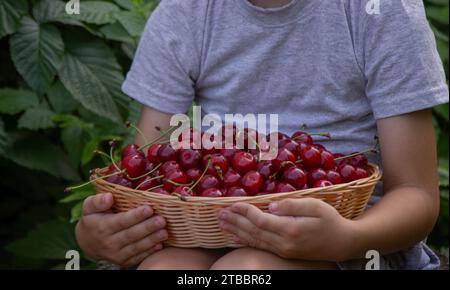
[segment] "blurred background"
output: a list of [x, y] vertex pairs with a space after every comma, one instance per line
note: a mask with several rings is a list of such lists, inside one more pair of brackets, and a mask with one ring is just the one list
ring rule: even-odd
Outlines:
[[[136, 123], [141, 106], [121, 93], [121, 85], [128, 70], [146, 20], [157, 4], [158, 0], [123, 0], [81, 1], [81, 14], [68, 16], [65, 12], [66, 1], [54, 0], [0, 0], [0, 177], [0, 269], [64, 269], [66, 261], [65, 256], [68, 249], [78, 249], [74, 236], [74, 226], [80, 215], [82, 200], [94, 192], [90, 186], [68, 194], [62, 191], [67, 185], [79, 183], [89, 177], [89, 169], [104, 165], [103, 157], [93, 154], [94, 149], [108, 150], [108, 140], [115, 139], [130, 143], [135, 133], [124, 126], [126, 119]], [[438, 145], [441, 198], [441, 211], [438, 223], [429, 238], [429, 245], [443, 256], [448, 256], [449, 232], [449, 211], [448, 207], [449, 189], [449, 108], [447, 104], [434, 108], [434, 121]], [[449, 0], [425, 0], [428, 18], [436, 37], [438, 47], [448, 79], [449, 71]], [[81, 268], [95, 268], [95, 264], [82, 257]]]

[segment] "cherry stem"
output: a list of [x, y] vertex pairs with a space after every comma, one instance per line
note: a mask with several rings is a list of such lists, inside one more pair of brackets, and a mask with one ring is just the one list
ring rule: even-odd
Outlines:
[[194, 183], [192, 182], [185, 184], [178, 183], [169, 179], [165, 179], [165, 181], [176, 186], [184, 186], [188, 187], [192, 185]]
[[158, 185], [149, 189], [145, 190], [147, 191], [151, 191], [158, 188], [161, 188], [165, 185], [161, 184], [159, 185]]
[[132, 181], [140, 179], [148, 175], [149, 175], [157, 170], [162, 164], [161, 162], [160, 164], [159, 164], [154, 168], [150, 171], [140, 176], [132, 178], [127, 175], [127, 178]]
[[125, 124], [128, 129], [130, 127], [136, 130], [141, 137], [145, 143], [146, 145], [148, 142], [148, 140], [143, 132], [136, 126], [132, 123], [128, 121]]
[[121, 171], [120, 167], [118, 166], [114, 160], [113, 156], [113, 152], [115, 145], [115, 140], [112, 140], [110, 143], [110, 148], [109, 157], [111, 161], [115, 168], [119, 171]]
[[197, 180], [189, 189], [189, 191], [192, 191], [195, 187], [205, 175], [209, 166], [210, 165], [212, 161], [211, 156], [209, 159], [208, 157], [208, 162], [206, 166], [205, 167], [204, 172], [203, 170], [202, 174]]
[[299, 164], [303, 162], [303, 161], [304, 160], [300, 159], [296, 161], [295, 160], [295, 164]]
[[215, 166], [214, 168], [219, 177], [222, 182], [223, 180], [223, 174], [221, 169], [220, 166]]
[[109, 161], [110, 157], [110, 156], [104, 152], [99, 150], [94, 150], [93, 153], [96, 154], [97, 154], [101, 156], [106, 157]]
[[313, 136], [318, 136], [325, 137], [329, 139], [331, 139], [331, 134], [328, 132], [324, 132], [320, 133], [312, 133], [308, 135]]
[[78, 186], [68, 187], [63, 191], [68, 192], [69, 192], [73, 190], [81, 188], [94, 182], [98, 180], [99, 180], [111, 177], [117, 175], [122, 174], [126, 171], [124, 170], [116, 172], [115, 172], [111, 174], [106, 175], [97, 177], [89, 181], [79, 185]]
[[163, 175], [161, 175], [159, 176], [153, 177], [144, 181], [138, 185], [135, 189], [137, 190], [143, 185], [153, 180], [158, 179], [163, 177]]
[[160, 136], [151, 141], [146, 143], [146, 144], [139, 147], [139, 150], [142, 150], [149, 146], [150, 146], [159, 141], [164, 137], [171, 133], [171, 132], [177, 128], [179, 128], [176, 126], [172, 126], [174, 127], [171, 127], [165, 131], [162, 132]]
[[344, 156], [336, 158], [333, 160], [337, 161], [345, 159], [352, 158], [352, 157], [367, 153], [374, 153], [374, 154], [378, 153], [378, 150], [377, 150], [373, 148], [362, 151], [354, 153]]

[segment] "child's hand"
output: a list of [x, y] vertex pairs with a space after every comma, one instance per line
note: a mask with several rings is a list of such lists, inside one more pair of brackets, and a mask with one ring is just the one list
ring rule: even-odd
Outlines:
[[351, 221], [344, 218], [331, 206], [320, 200], [311, 198], [303, 199], [289, 199], [271, 204], [270, 209], [271, 213], [265, 213], [256, 207], [245, 203], [238, 203], [219, 212], [219, 218], [223, 229], [235, 235], [237, 242], [245, 245], [270, 251], [282, 257], [287, 258], [314, 260], [339, 261], [346, 259], [352, 243], [352, 232]]
[[159, 216], [153, 216], [153, 210], [147, 206], [140, 207], [127, 212], [114, 214], [110, 212], [113, 202], [113, 198], [111, 194], [107, 193], [93, 196], [86, 199], [83, 205], [83, 215], [76, 228], [76, 234], [78, 243], [83, 250], [89, 257], [106, 260], [115, 264], [127, 267], [133, 266], [138, 264], [155, 251], [162, 249], [161, 242], [167, 239], [168, 234], [165, 228], [165, 220]]

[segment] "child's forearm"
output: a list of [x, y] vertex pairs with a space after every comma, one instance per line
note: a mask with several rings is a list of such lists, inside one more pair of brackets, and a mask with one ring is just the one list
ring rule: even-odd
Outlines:
[[[169, 128], [170, 122], [171, 114], [160, 112], [154, 109], [145, 106], [142, 110], [138, 126], [149, 142], [150, 141], [155, 139], [160, 136], [160, 132], [157, 128], [164, 130]], [[141, 146], [147, 143], [143, 139], [140, 134], [136, 134], [135, 140], [135, 144]], [[169, 135], [166, 139], [165, 140], [169, 139]]]
[[354, 229], [353, 234], [354, 244], [350, 245], [349, 258], [363, 258], [368, 250], [376, 250], [381, 254], [388, 254], [409, 247], [422, 240], [427, 236], [432, 229], [438, 215], [439, 209], [439, 198], [435, 199], [429, 194], [418, 188], [404, 186], [388, 191], [382, 199], [362, 216], [353, 223]]

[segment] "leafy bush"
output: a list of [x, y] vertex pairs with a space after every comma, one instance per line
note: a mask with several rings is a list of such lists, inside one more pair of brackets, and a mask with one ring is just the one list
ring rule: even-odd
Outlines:
[[[90, 168], [103, 164], [102, 157], [94, 154], [94, 149], [107, 147], [107, 142], [112, 139], [130, 142], [134, 135], [123, 126], [125, 120], [136, 121], [140, 111], [140, 105], [126, 97], [120, 89], [148, 15], [157, 4], [157, 0], [119, 0], [81, 1], [81, 15], [68, 16], [64, 11], [65, 2], [58, 0], [0, 0], [0, 172], [5, 178], [0, 179], [0, 186], [2, 193], [0, 207], [0, 268], [60, 268], [65, 261], [65, 252], [69, 249], [77, 249], [73, 231], [75, 221], [79, 218], [82, 200], [93, 193], [92, 188], [79, 189], [68, 196], [61, 191], [69, 183], [80, 182], [88, 177]], [[434, 109], [434, 120], [439, 143], [439, 150], [442, 210], [438, 225], [429, 239], [435, 247], [448, 247], [448, 129], [449, 123], [448, 104]], [[427, 0], [427, 11], [448, 76], [448, 0]], [[93, 267], [92, 263], [83, 259], [83, 267]]]

